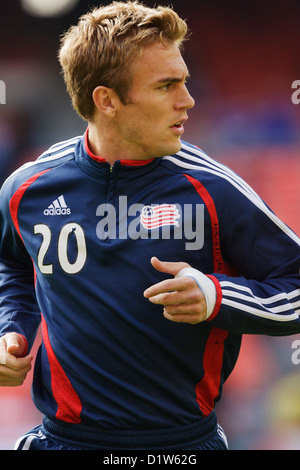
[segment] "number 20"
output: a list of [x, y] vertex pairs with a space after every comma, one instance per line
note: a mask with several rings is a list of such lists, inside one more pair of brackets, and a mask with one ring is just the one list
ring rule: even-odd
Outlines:
[[[85, 264], [87, 257], [86, 242], [84, 232], [81, 226], [75, 223], [69, 223], [62, 227], [58, 237], [58, 258], [61, 268], [68, 274], [76, 274], [82, 269]], [[43, 238], [42, 243], [38, 252], [37, 259], [38, 266], [42, 274], [47, 274], [45, 275], [53, 274], [53, 264], [44, 264], [44, 260], [50, 246], [52, 238], [52, 234], [50, 228], [44, 224], [38, 224], [34, 226], [34, 234], [36, 235], [40, 234]], [[75, 235], [77, 244], [77, 256], [74, 263], [70, 263], [68, 256], [68, 245], [69, 237], [72, 232]]]

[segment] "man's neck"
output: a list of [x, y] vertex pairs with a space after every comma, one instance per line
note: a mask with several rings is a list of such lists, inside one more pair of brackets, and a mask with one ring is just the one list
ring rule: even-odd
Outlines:
[[109, 140], [105, 131], [103, 133], [106, 137], [106, 141], [99, 137], [99, 133], [93, 125], [89, 124], [88, 131], [87, 140], [87, 144], [91, 152], [95, 155], [99, 157], [104, 158], [111, 166], [120, 158], [120, 154], [116, 155], [112, 150], [114, 146], [109, 144]]
[[146, 155], [144, 155], [142, 149], [138, 150], [136, 147], [132, 148], [129, 146], [126, 148], [120, 144], [120, 139], [116, 136], [101, 127], [101, 135], [99, 132], [98, 128], [94, 125], [89, 124], [88, 131], [87, 141], [89, 149], [95, 156], [103, 158], [112, 166], [116, 161], [121, 160], [135, 160], [139, 161], [151, 159], [153, 157]]

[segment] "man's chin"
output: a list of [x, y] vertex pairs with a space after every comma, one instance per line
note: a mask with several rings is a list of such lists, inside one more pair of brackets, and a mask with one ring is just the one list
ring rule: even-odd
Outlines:
[[178, 142], [168, 145], [170, 146], [165, 146], [165, 148], [164, 150], [162, 149], [160, 157], [171, 155], [173, 155], [177, 153], [181, 150], [181, 140], [176, 141]]

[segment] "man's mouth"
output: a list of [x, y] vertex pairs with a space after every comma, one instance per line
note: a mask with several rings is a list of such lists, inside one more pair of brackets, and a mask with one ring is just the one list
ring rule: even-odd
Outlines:
[[180, 120], [179, 120], [172, 125], [171, 127], [179, 128], [183, 128], [185, 123], [186, 122], [188, 118], [186, 117], [184, 118]]
[[178, 121], [171, 126], [170, 126], [172, 130], [174, 130], [178, 135], [182, 135], [184, 132], [184, 124], [186, 121], [186, 119], [182, 119], [184, 120]]

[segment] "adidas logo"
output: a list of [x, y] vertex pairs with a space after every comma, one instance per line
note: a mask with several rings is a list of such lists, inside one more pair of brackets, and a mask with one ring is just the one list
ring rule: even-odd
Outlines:
[[71, 209], [69, 208], [68, 207], [66, 203], [63, 195], [62, 195], [56, 199], [49, 205], [47, 209], [44, 210], [44, 215], [48, 216], [51, 215], [67, 215], [71, 214]]

